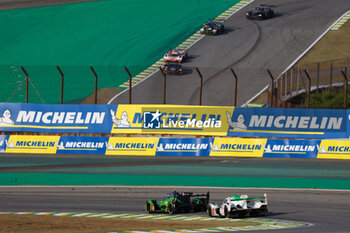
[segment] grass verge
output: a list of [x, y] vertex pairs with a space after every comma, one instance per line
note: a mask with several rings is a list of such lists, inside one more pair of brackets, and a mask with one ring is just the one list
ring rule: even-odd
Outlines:
[[63, 233], [75, 233], [73, 232], [85, 233], [100, 232], [98, 233], [111, 232], [131, 231], [138, 230], [136, 231], [164, 230], [191, 229], [197, 229], [221, 227], [254, 226], [261, 225], [258, 223], [239, 221], [232, 222], [218, 221], [190, 221], [168, 220], [160, 220], [122, 219], [118, 218], [110, 219], [97, 218], [77, 217], [38, 216], [32, 215], [22, 215], [4, 214], [0, 216], [0, 232], [15, 233], [23, 232], [30, 233], [54, 233], [58, 232]]

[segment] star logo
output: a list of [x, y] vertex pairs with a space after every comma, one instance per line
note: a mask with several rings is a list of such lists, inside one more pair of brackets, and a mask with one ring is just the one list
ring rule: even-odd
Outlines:
[[158, 110], [155, 112], [144, 112], [144, 128], [151, 129], [149, 128], [155, 129], [159, 129], [161, 126], [160, 118], [162, 115], [162, 113]]
[[159, 111], [158, 109], [155, 113], [151, 113], [151, 115], [154, 117], [151, 119], [151, 123], [152, 122], [155, 120], [159, 121], [159, 117], [162, 115]]

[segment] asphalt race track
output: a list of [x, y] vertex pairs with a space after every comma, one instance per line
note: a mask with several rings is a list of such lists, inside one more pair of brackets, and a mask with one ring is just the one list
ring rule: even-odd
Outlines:
[[[183, 65], [187, 68], [185, 76], [169, 76], [167, 86], [167, 104], [198, 104], [199, 77], [191, 67], [199, 67], [204, 77], [203, 105], [233, 105], [233, 78], [229, 68], [234, 67], [239, 77], [238, 105], [244, 104], [269, 83], [269, 77], [266, 72], [267, 68], [271, 69], [274, 75], [280, 74], [292, 62], [340, 16], [350, 8], [350, 0], [289, 0], [263, 1], [259, 0], [231, 17], [225, 24], [227, 30], [225, 34], [215, 37], [207, 36], [189, 49], [190, 59]], [[172, 191], [172, 187], [124, 187], [112, 186], [108, 187], [54, 186], [46, 187], [24, 186], [0, 186], [0, 212], [28, 211], [81, 212], [144, 213], [144, 204], [147, 199], [159, 199], [166, 192]], [[348, 190], [250, 189], [234, 189], [200, 188], [176, 188], [186, 191], [203, 192], [210, 191], [212, 201], [220, 203], [228, 194], [236, 193], [252, 195], [268, 193], [270, 214], [268, 218], [300, 221], [311, 223], [309, 227], [297, 229], [276, 230], [272, 232], [333, 233], [331, 232], [343, 233], [350, 232], [350, 203]], [[150, 78], [133, 88], [133, 103], [162, 103], [162, 77], [159, 72]], [[245, 11], [260, 3], [277, 5], [276, 11], [277, 17], [273, 19], [264, 21], [250, 21], [245, 19]], [[45, 1], [0, 0], [0, 9], [12, 9], [26, 7], [33, 7], [51, 4]], [[128, 103], [128, 94], [127, 92], [116, 99], [115, 103]], [[75, 160], [78, 166], [85, 163], [86, 158], [81, 157], [79, 161]], [[139, 164], [138, 158], [130, 158], [130, 163]], [[261, 165], [261, 159], [256, 159], [255, 163], [258, 169]], [[316, 165], [321, 163], [326, 166], [325, 161], [312, 160]], [[325, 174], [329, 171], [333, 171], [333, 166], [324, 169]], [[81, 1], [60, 1], [61, 4]], [[31, 161], [34, 157], [26, 155], [27, 160]], [[350, 167], [346, 160], [343, 165]], [[9, 172], [21, 172], [15, 169]], [[22, 168], [30, 166], [30, 162]], [[77, 167], [70, 165], [73, 170]]]
[[[54, 156], [10, 155], [2, 155], [0, 159], [0, 173], [3, 185], [4, 174], [12, 174], [15, 178], [17, 174], [39, 174], [43, 181], [47, 177], [55, 179], [55, 183], [61, 184], [69, 181], [58, 182], [69, 174], [75, 176], [90, 177], [94, 175], [101, 178], [101, 172], [110, 176], [121, 173], [135, 177], [137, 171], [145, 175], [156, 174], [161, 177], [170, 175], [175, 179], [188, 179], [195, 176], [206, 176], [210, 179], [220, 179], [220, 176], [215, 177], [219, 170], [226, 171], [228, 177], [239, 179], [246, 177], [255, 177], [263, 182], [262, 176], [277, 176], [286, 183], [295, 178], [300, 179], [300, 186], [307, 174], [315, 180], [320, 179], [334, 179], [327, 182], [335, 183], [338, 179], [349, 182], [350, 178], [349, 167], [349, 161], [331, 160], [266, 159], [244, 158], [144, 157], [75, 156], [69, 155]], [[164, 194], [173, 190], [175, 186], [136, 186], [95, 186], [92, 180], [91, 185], [85, 186], [70, 185], [66, 186], [29, 186], [25, 185], [15, 186], [0, 186], [0, 212], [75, 212], [112, 213], [144, 213], [144, 202], [149, 199], [160, 199]], [[200, 193], [211, 192], [211, 202], [220, 203], [227, 195], [234, 194], [262, 195], [267, 192], [270, 212], [268, 218], [298, 221], [313, 224], [310, 226], [296, 229], [280, 230], [274, 230], [274, 232], [300, 232], [315, 233], [350, 232], [350, 223], [348, 219], [350, 215], [350, 190], [310, 189], [247, 188], [243, 189], [238, 188], [176, 187], [177, 191], [191, 191]], [[241, 168], [249, 172], [239, 177], [234, 172], [241, 173]], [[179, 176], [172, 174], [176, 169]], [[31, 176], [24, 176], [27, 180]], [[189, 171], [184, 171], [186, 166]], [[262, 171], [272, 172], [267, 174]], [[173, 182], [169, 179], [168, 184]], [[213, 172], [209, 173], [208, 168]], [[185, 173], [184, 177], [179, 177]]]
[[[265, 69], [270, 69], [275, 77], [279, 75], [295, 60], [324, 32], [344, 13], [350, 9], [350, 0], [344, 0], [262, 0], [257, 0], [229, 18], [225, 23], [226, 32], [218, 36], [207, 36], [191, 47], [188, 51], [190, 59], [183, 64], [185, 74], [181, 76], [169, 75], [167, 79], [166, 104], [186, 104], [197, 105], [199, 101], [199, 95], [200, 79], [193, 67], [198, 67], [203, 75], [203, 96], [202, 105], [213, 105], [226, 106], [233, 105], [234, 93], [234, 78], [229, 68], [234, 68], [238, 76], [238, 95], [237, 102], [238, 106], [242, 106], [270, 83], [270, 77]], [[132, 104], [161, 104], [163, 100], [163, 76], [158, 72], [134, 87], [132, 93]], [[276, 18], [261, 21], [247, 20], [245, 16], [246, 11], [262, 3], [276, 5], [275, 12]], [[128, 90], [111, 102], [113, 104], [122, 104], [129, 103]]]
[[[21, 211], [38, 212], [62, 212], [123, 213], [145, 213], [144, 208], [145, 201], [148, 199], [160, 199], [164, 193], [172, 191], [171, 187], [164, 188], [136, 187], [77, 187], [72, 186], [68, 187], [0, 187], [0, 197], [2, 201], [0, 212], [12, 211], [11, 212]], [[350, 211], [349, 191], [302, 190], [239, 189], [191, 188], [179, 188], [178, 186], [177, 191], [191, 191], [200, 193], [210, 191], [212, 202], [220, 203], [229, 194], [233, 193], [257, 195], [268, 192], [269, 212], [268, 218], [297, 221], [302, 222], [312, 223], [313, 225], [304, 228], [283, 230], [275, 230], [272, 232], [299, 232], [316, 233], [349, 232], [350, 226], [348, 219]], [[201, 213], [198, 215], [205, 215], [205, 213]]]

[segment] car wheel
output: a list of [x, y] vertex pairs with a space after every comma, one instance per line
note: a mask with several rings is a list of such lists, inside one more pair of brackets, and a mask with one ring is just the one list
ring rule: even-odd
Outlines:
[[171, 215], [176, 213], [175, 205], [172, 203], [171, 202], [168, 206], [168, 213]]
[[150, 203], [147, 203], [146, 206], [146, 211], [149, 213], [153, 213], [151, 212]]
[[208, 216], [212, 217], [213, 215], [212, 214], [212, 210], [209, 206], [207, 210]]
[[225, 207], [224, 212], [224, 217], [227, 218], [228, 218], [228, 214], [229, 216], [228, 211], [227, 207]]

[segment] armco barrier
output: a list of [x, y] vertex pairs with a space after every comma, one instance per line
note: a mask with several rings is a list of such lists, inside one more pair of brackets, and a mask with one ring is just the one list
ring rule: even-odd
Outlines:
[[145, 137], [143, 138], [123, 137], [85, 137], [63, 136], [5, 135], [0, 135], [0, 152], [5, 153], [34, 153], [57, 154], [90, 154], [113, 155], [157, 156], [223, 156], [246, 157], [271, 157], [294, 158], [313, 158], [336, 159], [350, 159], [350, 140], [306, 140], [258, 139], [232, 138], [158, 138]]
[[349, 112], [346, 110], [314, 109], [259, 108], [250, 108], [215, 106], [155, 105], [52, 105], [30, 104], [18, 104], [0, 103], [0, 131], [10, 132], [14, 131], [21, 132], [62, 133], [139, 134], [170, 134], [216, 136], [222, 136], [276, 138], [311, 138], [316, 139], [349, 138]]

